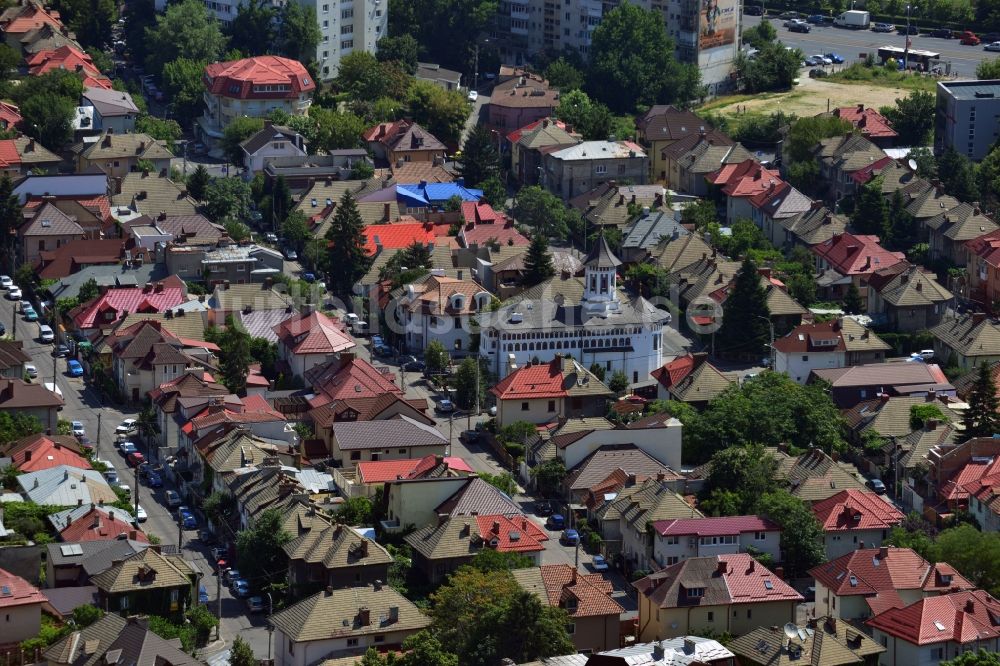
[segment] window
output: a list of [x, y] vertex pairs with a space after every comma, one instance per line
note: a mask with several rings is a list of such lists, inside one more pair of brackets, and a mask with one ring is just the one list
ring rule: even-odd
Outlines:
[[574, 635], [575, 633], [575, 625], [574, 623], [570, 623], [566, 625], [566, 630], [569, 635]]
[[350, 455], [350, 459], [353, 460], [360, 460], [360, 452], [358, 451], [352, 451]]
[[944, 657], [944, 649], [940, 647], [930, 649], [931, 657], [934, 660], [942, 660]]
[[406, 455], [407, 451], [407, 449], [403, 448], [397, 450], [400, 455]]
[[809, 356], [807, 355], [803, 355], [802, 357], [802, 361], [805, 362], [806, 362], [809, 360]]
[[322, 25], [323, 29], [327, 29], [329, 26], [329, 22], [328, 20], [324, 20]]
[[289, 639], [288, 646], [288, 651], [290, 655], [294, 655], [294, 642], [290, 640]]
[[687, 588], [687, 598], [700, 598], [704, 596], [705, 588]]
[[521, 405], [521, 411], [528, 411], [529, 409], [529, 403], [527, 402], [522, 402]]
[[668, 557], [667, 558], [666, 565], [669, 566], [675, 564], [680, 560], [677, 556], [670, 556]]
[[123, 596], [120, 600], [120, 608], [124, 610], [129, 608], [129, 599], [127, 596]]
[[454, 317], [454, 326], [457, 330], [462, 328], [462, 322], [460, 317]]
[[[352, 39], [350, 40], [342, 40], [341, 43], [341, 48], [342, 50], [351, 49], [353, 48], [353, 41]], [[408, 158], [407, 161], [409, 161]]]
[[241, 272], [245, 271], [245, 264], [237, 264], [236, 268], [238, 272]]
[[707, 621], [709, 622], [713, 622], [714, 620], [714, 612], [710, 611], [707, 614]]
[[666, 544], [669, 545], [677, 545], [679, 542], [679, 537], [675, 536], [670, 536], [666, 537]]
[[322, 12], [326, 13], [327, 12], [329, 11], [329, 6], [328, 4], [324, 4], [322, 7]]
[[748, 609], [747, 612], [747, 619], [751, 619], [752, 615], [752, 609]]
[[358, 645], [359, 639], [357, 638], [348, 638], [347, 641], [347, 646], [350, 647], [354, 647]]
[[385, 640], [385, 635], [375, 635], [374, 640], [375, 643], [383, 643]]
[[754, 536], [754, 540], [759, 541], [764, 541], [766, 538], [766, 533], [764, 532], [758, 531], [760, 532], [755, 532]]
[[607, 173], [607, 166], [605, 165], [597, 165], [595, 168], [595, 173], [599, 175], [603, 175]]
[[346, 19], [353, 18], [353, 7], [351, 8], [342, 9], [341, 14], [341, 19]]
[[618, 172], [621, 176], [622, 175], [626, 173], [626, 165], [624, 164], [619, 164], [618, 167]]
[[353, 24], [341, 25], [340, 35], [353, 35]]
[[116, 161], [113, 162], [113, 166], [115, 167], [119, 167], [120, 166], [120, 162], [116, 160]]
[[551, 412], [555, 412], [556, 410], [556, 404], [554, 400], [549, 400], [548, 403], [548, 411]]

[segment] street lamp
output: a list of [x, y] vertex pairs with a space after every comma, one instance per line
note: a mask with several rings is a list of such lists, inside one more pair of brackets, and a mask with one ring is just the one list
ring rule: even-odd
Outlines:
[[906, 7], [906, 24], [905, 37], [903, 61], [903, 71], [906, 72], [908, 67], [908, 57], [911, 40], [910, 35], [910, 19], [911, 5], [907, 4]]
[[769, 335], [770, 339], [769, 346], [769, 357], [771, 370], [774, 368], [774, 343], [775, 339], [774, 324], [770, 318], [760, 315], [754, 315], [754, 317], [766, 321], [769, 327]]

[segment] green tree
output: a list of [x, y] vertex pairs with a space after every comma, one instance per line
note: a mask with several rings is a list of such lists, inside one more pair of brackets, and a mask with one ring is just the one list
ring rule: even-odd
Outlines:
[[524, 267], [523, 284], [530, 286], [538, 284], [554, 276], [555, 272], [547, 238], [543, 233], [537, 231], [533, 235], [528, 249], [524, 259]]
[[322, 37], [316, 14], [315, 8], [294, 2], [287, 2], [280, 11], [280, 52], [286, 57], [303, 62], [315, 60], [317, 47]]
[[239, 634], [234, 639], [230, 649], [229, 662], [230, 666], [258, 666], [259, 662], [255, 656], [251, 647]]
[[23, 222], [22, 209], [18, 196], [13, 191], [14, 187], [10, 175], [4, 174], [0, 179], [0, 233], [6, 241], [0, 244], [0, 255], [8, 274], [14, 274], [14, 242], [16, 231]]
[[0, 44], [0, 81], [5, 81], [9, 79], [12, 71], [16, 70], [22, 59], [21, 55], [14, 49], [4, 44]]
[[775, 488], [775, 474], [777, 470], [777, 461], [760, 444], [752, 443], [722, 449], [714, 454], [711, 459], [710, 471], [703, 487], [702, 497], [710, 497], [715, 490], [733, 491], [737, 499], [733, 515], [747, 515], [756, 512], [758, 504], [763, 496]]
[[635, 125], [631, 117], [613, 115], [608, 107], [600, 102], [594, 101], [583, 91], [575, 89], [560, 95], [560, 103], [556, 110], [556, 116], [581, 133], [585, 140], [606, 140], [612, 138], [625, 139], [635, 135]]
[[853, 125], [849, 122], [838, 117], [830, 116], [808, 116], [797, 119], [791, 126], [783, 149], [786, 160], [796, 162], [813, 161], [812, 151], [822, 139], [845, 134], [854, 131]]
[[769, 343], [770, 329], [768, 323], [770, 316], [766, 295], [757, 266], [748, 256], [735, 276], [731, 292], [726, 299], [723, 306], [723, 323], [717, 335], [718, 348], [729, 353], [759, 356], [765, 353]]
[[975, 585], [995, 596], [1000, 590], [1000, 533], [993, 532], [983, 533], [968, 523], [942, 531], [937, 537], [933, 551], [933, 560], [950, 564]]
[[608, 383], [608, 388], [612, 390], [617, 395], [621, 395], [626, 391], [629, 385], [629, 381], [627, 376], [622, 370], [616, 370], [612, 375]]
[[165, 13], [157, 16], [155, 24], [146, 29], [146, 64], [148, 69], [154, 73], [160, 73], [165, 65], [181, 57], [197, 62], [212, 62], [217, 60], [225, 48], [226, 40], [219, 28], [219, 22], [211, 16], [203, 3], [198, 0], [184, 0], [168, 6]]
[[777, 40], [777, 31], [773, 25], [768, 21], [761, 21], [758, 25], [745, 29], [742, 36], [744, 43], [748, 44], [757, 49], [761, 49]]
[[240, 144], [262, 129], [264, 125], [264, 119], [243, 116], [233, 119], [225, 129], [220, 143], [228, 161], [237, 165], [243, 165], [243, 152]]
[[333, 292], [339, 294], [348, 294], [352, 292], [354, 283], [368, 270], [372, 259], [367, 255], [365, 245], [364, 222], [359, 212], [355, 198], [350, 190], [346, 190], [339, 201], [332, 219], [330, 228], [327, 233], [327, 240], [331, 241], [328, 254], [328, 259]]
[[588, 370], [594, 375], [602, 382], [604, 382], [606, 375], [606, 370], [604, 366], [598, 362], [593, 362]]
[[264, 55], [276, 39], [277, 11], [274, 6], [261, 0], [250, 0], [239, 5], [235, 16], [226, 31], [229, 38], [229, 48], [238, 50], [248, 56]]
[[155, 20], [158, 15], [155, 5], [154, 0], [136, 0], [125, 5], [123, 16], [126, 20], [124, 32], [124, 39], [131, 57], [141, 63], [145, 63], [147, 54], [146, 29], [155, 25]]
[[703, 230], [707, 228], [709, 224], [718, 222], [718, 216], [716, 206], [714, 202], [708, 199], [700, 199], [695, 202], [687, 205], [681, 210], [681, 220], [683, 224], [689, 224], [694, 226], [698, 230]]
[[84, 46], [100, 49], [110, 44], [112, 33], [112, 27], [117, 19], [117, 6], [113, 0], [61, 0], [53, 4], [59, 11], [63, 22], [75, 35], [77, 40]]
[[984, 361], [978, 365], [976, 378], [967, 399], [969, 407], [964, 413], [963, 420], [965, 429], [964, 436], [969, 438], [980, 437], [990, 437], [1000, 432], [1000, 415], [998, 411], [1000, 407], [1000, 400], [997, 396], [997, 388], [992, 375], [991, 364]]
[[787, 50], [782, 42], [774, 41], [762, 45], [756, 55], [752, 59], [741, 52], [737, 55], [735, 65], [737, 77], [744, 92], [755, 93], [777, 90], [789, 90], [798, 74], [803, 55], [799, 49]]
[[19, 107], [24, 120], [23, 127], [26, 133], [54, 152], [61, 152], [62, 147], [71, 141], [73, 136], [72, 121], [76, 107], [75, 102], [71, 99], [50, 93], [44, 93], [26, 99]]
[[[398, 666], [458, 666], [458, 656], [447, 651], [439, 640], [430, 631], [424, 630], [405, 638], [402, 645], [405, 654], [398, 660]], [[491, 549], [487, 549], [479, 554], [489, 552], [496, 553]], [[506, 553], [502, 555], [512, 555]]]
[[698, 67], [677, 61], [674, 56], [674, 43], [667, 33], [662, 14], [654, 10], [645, 10], [634, 4], [625, 3], [604, 14], [591, 39], [588, 87], [592, 94], [613, 110], [624, 113], [632, 113], [639, 105], [650, 106], [658, 103], [687, 102], [703, 95]]
[[937, 159], [937, 168], [939, 176], [947, 192], [959, 200], [969, 203], [978, 200], [979, 193], [976, 180], [975, 167], [967, 157], [959, 153], [952, 147], [947, 147]]
[[100, 291], [99, 287], [95, 278], [90, 278], [79, 287], [77, 298], [80, 303], [88, 303], [99, 295]]
[[166, 142], [167, 146], [172, 150], [175, 142], [181, 138], [182, 134], [181, 128], [177, 121], [173, 119], [164, 119], [146, 114], [139, 116], [136, 120], [135, 132], [140, 133], [144, 133], [149, 134], [152, 138]]
[[160, 429], [156, 412], [152, 407], [144, 407], [138, 414], [136, 423], [137, 433], [146, 444], [150, 445], [154, 436], [160, 433]]
[[302, 252], [307, 241], [312, 237], [307, 218], [301, 211], [293, 211], [282, 224], [281, 229], [281, 235], [287, 245], [293, 248], [298, 252]]
[[286, 180], [283, 175], [279, 175], [275, 180], [270, 193], [270, 205], [273, 217], [272, 223], [284, 223], [292, 212], [294, 204], [290, 189]]
[[544, 76], [549, 82], [550, 86], [565, 92], [582, 88], [584, 83], [584, 74], [576, 67], [562, 56], [548, 64], [544, 71]]
[[[394, 2], [389, 7], [389, 35], [411, 34], [424, 51], [424, 55], [429, 61], [466, 72], [471, 80], [474, 47], [479, 36], [483, 34], [495, 19], [498, 5], [497, 0], [413, 0], [405, 2]], [[487, 71], [486, 64], [487, 45], [481, 45], [480, 70]]]
[[825, 558], [823, 529], [810, 509], [798, 498], [782, 490], [765, 494], [759, 502], [758, 511], [781, 527], [781, 538], [780, 545], [786, 572], [793, 577], [804, 576], [809, 569], [823, 562]]
[[846, 314], [862, 314], [864, 310], [864, 305], [858, 287], [852, 282], [849, 286], [845, 296], [843, 307]]
[[498, 175], [493, 175], [475, 186], [483, 191], [483, 195], [482, 200], [488, 203], [497, 210], [501, 209], [505, 203], [507, 195], [507, 190], [503, 182]]
[[568, 235], [566, 220], [565, 206], [561, 200], [553, 194], [538, 186], [529, 186], [523, 188], [518, 192], [513, 205], [512, 214], [519, 223], [533, 228], [537, 235], [564, 238]]
[[224, 177], [212, 179], [206, 189], [204, 200], [204, 212], [212, 221], [222, 221], [228, 219], [239, 221], [248, 219], [252, 201], [249, 184], [237, 177]]
[[394, 254], [385, 265], [380, 268], [379, 275], [379, 281], [391, 280], [394, 288], [406, 284], [414, 282], [424, 275], [426, 275], [433, 266], [432, 255], [426, 245], [418, 241], [414, 241], [410, 246]]
[[172, 102], [175, 116], [183, 126], [187, 126], [202, 114], [204, 99], [204, 84], [202, 80], [205, 63], [182, 57], [164, 64], [161, 76], [164, 88]]
[[888, 106], [880, 108], [880, 113], [890, 122], [893, 128], [899, 135], [898, 139], [902, 145], [913, 146], [925, 145], [931, 140], [935, 119], [936, 99], [934, 94], [926, 91], [917, 90], [911, 92], [906, 98], [897, 98], [895, 106]]
[[500, 170], [500, 158], [492, 131], [484, 126], [477, 125], [467, 136], [462, 148], [461, 156], [458, 161], [458, 172], [465, 182], [470, 184], [483, 182], [489, 178], [497, 176]]
[[518, 491], [518, 484], [512, 475], [508, 472], [502, 472], [498, 474], [494, 474], [479, 472], [479, 477], [489, 484], [493, 486], [510, 497], [516, 496]]
[[312, 148], [316, 150], [330, 151], [339, 149], [356, 148], [361, 144], [361, 138], [366, 126], [365, 120], [354, 113], [337, 111], [320, 107], [312, 107], [308, 116], [316, 122], [316, 134]]
[[275, 509], [267, 509], [256, 519], [250, 529], [242, 530], [238, 533], [236, 540], [237, 557], [242, 577], [248, 581], [253, 588], [260, 589], [271, 583], [283, 581], [287, 573], [288, 558], [282, 547], [291, 540], [292, 536], [282, 528], [280, 512]]
[[432, 340], [426, 347], [424, 351], [424, 361], [428, 373], [435, 374], [443, 373], [447, 369], [450, 359], [448, 352], [438, 340]]
[[342, 503], [337, 511], [334, 515], [334, 519], [339, 523], [354, 526], [371, 524], [374, 509], [372, 501], [368, 497], [362, 496], [348, 498]]
[[488, 375], [482, 367], [477, 368], [478, 355], [465, 358], [455, 372], [454, 383], [456, 390], [456, 402], [459, 408], [466, 410], [472, 409], [485, 403]]
[[205, 198], [207, 187], [210, 181], [210, 177], [207, 170], [203, 164], [199, 164], [197, 167], [187, 179], [187, 190], [189, 195], [197, 201], [201, 201]]
[[862, 186], [857, 198], [856, 204], [851, 216], [851, 223], [857, 233], [875, 235], [885, 237], [889, 228], [889, 207], [882, 193], [882, 184], [883, 178], [879, 176]]
[[414, 74], [417, 68], [420, 45], [412, 35], [406, 33], [394, 36], [383, 36], [377, 41], [376, 58], [381, 62], [397, 62], [409, 74]]
[[941, 666], [1000, 666], [1000, 656], [995, 652], [991, 652], [985, 649], [981, 649], [976, 652], [964, 652], [957, 656], [953, 659], [940, 662]]
[[469, 111], [468, 103], [465, 96], [461, 92], [454, 90], [446, 90], [430, 81], [414, 81], [409, 91], [407, 102], [414, 121], [422, 126], [447, 145], [457, 145]]
[[83, 628], [92, 624], [103, 616], [103, 611], [98, 607], [91, 605], [82, 605], [73, 609], [72, 615], [74, 624], [79, 628]]
[[560, 459], [553, 459], [544, 462], [531, 469], [531, 474], [534, 479], [538, 492], [544, 497], [558, 497], [561, 493], [561, 487], [567, 473], [565, 465]]
[[976, 77], [981, 80], [986, 79], [995, 79], [1000, 78], [1000, 58], [995, 59], [985, 59], [979, 62], [976, 69]]
[[889, 227], [888, 234], [889, 245], [894, 249], [902, 249], [911, 247], [917, 239], [918, 231], [915, 217], [906, 210], [906, 202], [903, 198], [902, 191], [898, 189], [893, 192], [889, 203], [888, 222]]
[[231, 314], [226, 318], [226, 330], [221, 334], [219, 346], [221, 350], [220, 357], [221, 382], [234, 394], [244, 394], [246, 386], [246, 380], [252, 358], [250, 351], [250, 335], [236, 322]]

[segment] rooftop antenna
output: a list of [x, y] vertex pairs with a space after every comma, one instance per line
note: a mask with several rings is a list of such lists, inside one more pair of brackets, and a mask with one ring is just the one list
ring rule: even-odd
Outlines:
[[798, 637], [798, 628], [796, 624], [792, 622], [789, 622], [784, 625], [783, 630], [785, 635], [788, 640], [787, 648], [786, 649], [790, 652], [792, 644], [792, 640]]
[[911, 158], [912, 159], [909, 159], [907, 163], [910, 170], [914, 172], [917, 171], [918, 166], [916, 160]]

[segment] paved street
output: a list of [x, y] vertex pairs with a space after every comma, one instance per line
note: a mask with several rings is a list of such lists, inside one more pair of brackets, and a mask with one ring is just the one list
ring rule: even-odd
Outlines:
[[[793, 33], [783, 26], [783, 22], [773, 17], [770, 22], [777, 30], [779, 39], [788, 46], [801, 49], [805, 55], [834, 52], [838, 53], [849, 63], [857, 59], [862, 53], [875, 52], [879, 47], [888, 45], [905, 47], [905, 37], [897, 33], [876, 33], [869, 30], [851, 30], [828, 26], [812, 26], [811, 33]], [[974, 77], [976, 67], [982, 60], [995, 58], [994, 54], [984, 51], [982, 46], [962, 46], [957, 39], [934, 38], [924, 35], [912, 35], [911, 48], [941, 53], [941, 63], [951, 63], [951, 73], [961, 77]], [[743, 15], [744, 30], [760, 23], [761, 17]]]
[[480, 115], [483, 111], [485, 105], [489, 103], [490, 99], [489, 95], [479, 94], [477, 99], [473, 104], [468, 118], [463, 129], [462, 134], [460, 138], [459, 145], [463, 145], [467, 136], [476, 126], [480, 120]]

